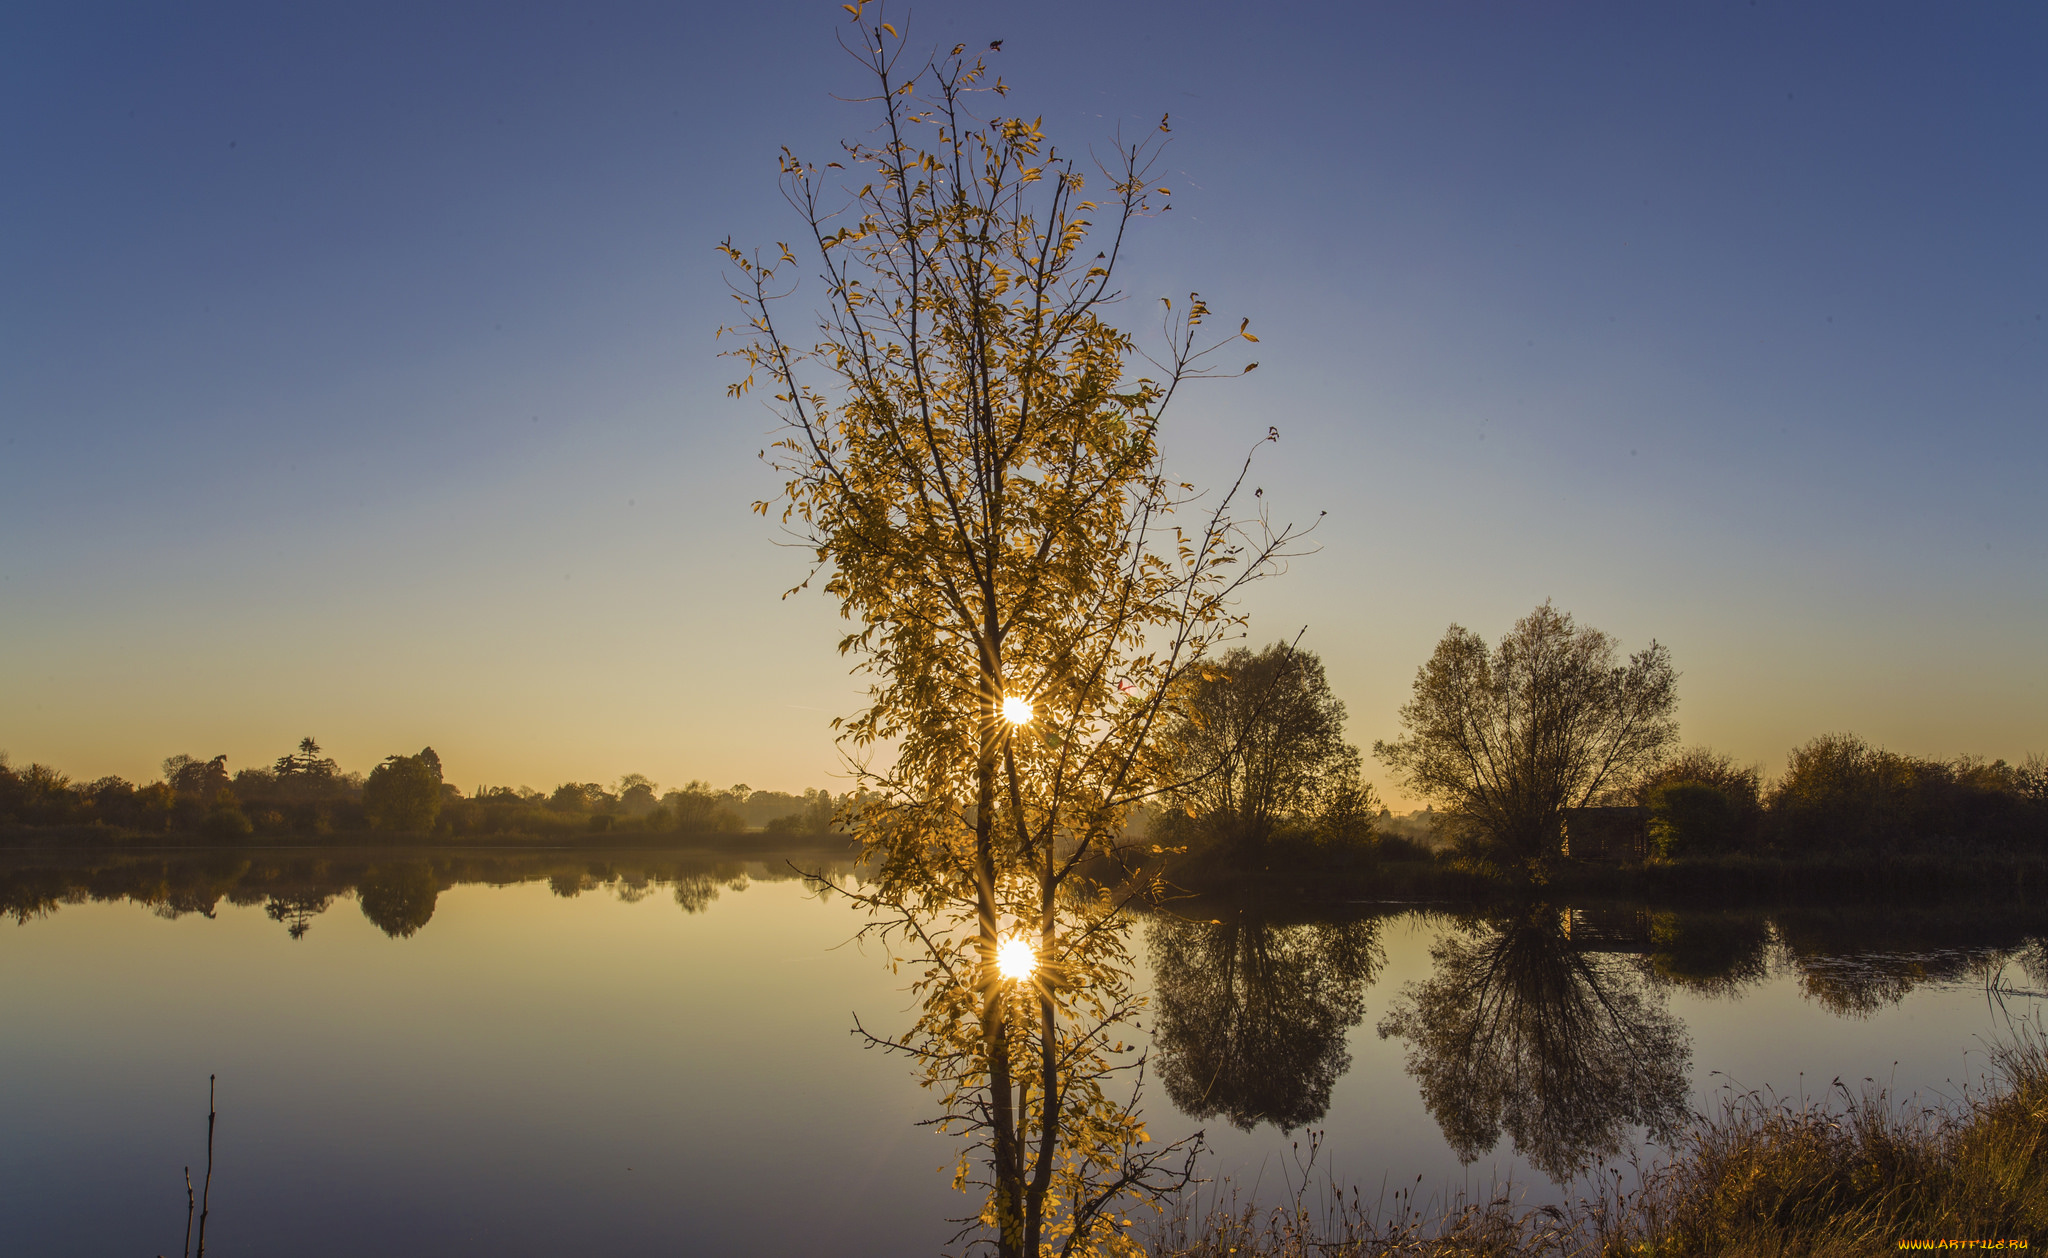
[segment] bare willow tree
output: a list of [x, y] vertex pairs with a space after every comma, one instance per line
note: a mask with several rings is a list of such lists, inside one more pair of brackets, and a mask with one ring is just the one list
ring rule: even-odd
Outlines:
[[1563, 810], [1617, 794], [1654, 766], [1676, 740], [1676, 677], [1667, 650], [1655, 642], [1621, 662], [1614, 638], [1589, 626], [1581, 626], [1547, 602], [1516, 623], [1490, 654], [1484, 638], [1453, 624], [1415, 677], [1412, 700], [1400, 709], [1403, 738], [1374, 744], [1375, 755], [1401, 776], [1407, 788], [1443, 807], [1462, 838], [1487, 852], [1524, 861], [1541, 861], [1559, 851]]
[[[863, 843], [862, 878], [841, 888], [867, 907], [922, 1001], [914, 1026], [879, 1043], [914, 1056], [942, 1103], [941, 1127], [966, 1137], [955, 1182], [988, 1194], [963, 1234], [1005, 1256], [1136, 1251], [1127, 1211], [1186, 1182], [1194, 1149], [1151, 1145], [1136, 1105], [1142, 1061], [1128, 1041], [1142, 1002], [1131, 984], [1125, 909], [1134, 883], [1090, 877], [1126, 856], [1125, 812], [1161, 789], [1156, 730], [1183, 681], [1223, 639], [1243, 636], [1233, 594], [1283, 562], [1295, 533], [1232, 514], [1243, 479], [1206, 506], [1162, 470], [1160, 420], [1184, 383], [1225, 372], [1213, 357], [1227, 345], [1255, 340], [1246, 327], [1212, 337], [1201, 298], [1163, 303], [1164, 348], [1148, 357], [1106, 317], [1128, 230], [1169, 194], [1151, 175], [1168, 125], [1092, 164], [1101, 190], [1026, 117], [975, 115], [975, 100], [998, 106], [1007, 89], [961, 47], [944, 56], [909, 57], [898, 31], [851, 4], [855, 25], [842, 41], [873, 77], [876, 130], [821, 167], [783, 152], [782, 183], [810, 238], [765, 257], [724, 244], [743, 304], [740, 397], [765, 378], [784, 429], [766, 457], [786, 476], [779, 512], [852, 626], [839, 645], [872, 680], [864, 708], [834, 722], [861, 781], [858, 809], [841, 817]], [[800, 264], [819, 269], [825, 300], [814, 330], [790, 330], [776, 315]]]

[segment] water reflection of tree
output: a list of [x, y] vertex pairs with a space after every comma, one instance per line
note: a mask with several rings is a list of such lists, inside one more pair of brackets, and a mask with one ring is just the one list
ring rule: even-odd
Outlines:
[[1280, 925], [1242, 914], [1215, 922], [1160, 916], [1148, 926], [1157, 1012], [1153, 1034], [1168, 1097], [1186, 1114], [1201, 1119], [1220, 1116], [1245, 1131], [1266, 1120], [1288, 1130], [1321, 1119], [1327, 1110], [1334, 1082], [1351, 1066], [1346, 1033], [1363, 1018], [1363, 994], [1382, 962], [1375, 921]]
[[76, 903], [86, 898], [87, 891], [62, 871], [50, 869], [32, 869], [12, 873], [12, 877], [0, 877], [0, 915], [12, 917], [17, 925], [54, 913], [64, 903]]
[[365, 917], [393, 939], [410, 937], [427, 924], [434, 912], [440, 887], [433, 870], [425, 861], [374, 867], [364, 875], [357, 889], [358, 903]]
[[136, 898], [149, 905], [153, 913], [167, 920], [175, 920], [190, 913], [212, 919], [223, 897], [234, 901], [236, 891], [251, 868], [250, 860], [231, 854], [209, 853], [186, 861], [164, 861], [155, 866], [155, 876], [142, 879]]
[[1915, 988], [1932, 983], [1985, 981], [2042, 930], [2041, 910], [1991, 906], [1964, 913], [1951, 909], [1906, 910], [1865, 906], [1806, 907], [1777, 914], [1775, 925], [1783, 962], [1796, 976], [1802, 995], [1839, 1017], [1865, 1019], [1902, 1002]]
[[714, 870], [678, 875], [674, 880], [673, 891], [675, 901], [687, 914], [705, 911], [719, 896], [721, 890], [744, 892], [750, 884], [750, 879], [743, 867], [722, 867]]
[[[31, 853], [25, 863], [0, 859], [0, 915], [24, 923], [82, 902], [130, 902], [170, 919], [194, 913], [212, 917], [222, 899], [239, 906], [258, 906], [296, 938], [303, 937], [312, 919], [344, 895], [369, 896], [365, 915], [381, 927], [397, 924], [400, 936], [417, 932], [430, 920], [439, 889], [467, 883], [498, 885], [539, 880], [563, 898], [605, 886], [619, 899], [635, 903], [669, 886], [679, 907], [690, 914], [704, 911], [725, 891], [743, 890], [754, 881], [794, 881], [799, 877], [779, 849], [757, 849], [751, 862], [707, 852], [636, 852], [601, 861], [554, 852], [525, 854], [436, 852], [402, 864], [354, 851], [316, 848], [302, 854], [272, 853], [258, 861], [213, 852], [169, 858], [108, 852], [48, 865]], [[843, 863], [825, 866], [834, 875], [844, 871]]]
[[562, 870], [549, 875], [548, 882], [552, 893], [557, 897], [571, 899], [576, 898], [584, 891], [593, 889], [601, 884], [600, 879], [590, 870]]
[[264, 905], [266, 914], [273, 921], [286, 924], [288, 936], [295, 941], [303, 938], [310, 930], [311, 918], [325, 912], [331, 905], [333, 898], [331, 894], [299, 892], [271, 896]]
[[1898, 1003], [1923, 983], [1949, 976], [1935, 971], [1924, 957], [1891, 955], [1870, 957], [1799, 957], [1795, 962], [1802, 994], [1838, 1017], [1864, 1019]]
[[1986, 958], [1982, 967], [1982, 977], [1987, 998], [2002, 1007], [2012, 998], [2048, 999], [2048, 939], [2036, 937], [2022, 941], [2013, 947], [1998, 950]]
[[584, 870], [562, 870], [549, 875], [548, 882], [553, 895], [563, 898], [575, 898], [584, 892], [608, 886], [617, 900], [630, 904], [637, 903], [654, 894], [657, 889], [668, 881], [663, 872], [639, 863], [616, 865], [610, 862], [591, 862]]
[[1650, 951], [1644, 958], [1644, 969], [1655, 980], [1683, 987], [1694, 995], [1732, 998], [1769, 975], [1772, 937], [1767, 918], [1757, 913], [1659, 912], [1649, 916]]
[[1377, 1030], [1409, 1041], [1407, 1070], [1420, 1082], [1423, 1100], [1461, 1160], [1470, 1162], [1494, 1148], [1504, 1130], [1532, 1166], [1560, 1184], [1584, 1172], [1595, 1160], [1620, 1154], [1628, 1127], [1644, 1126], [1656, 1137], [1667, 1137], [1684, 1116], [1690, 1048], [1684, 1028], [1665, 1008], [1657, 991], [1625, 959], [1574, 949], [1554, 908], [1535, 904], [1475, 923], [1435, 945], [1433, 976], [1408, 988]]

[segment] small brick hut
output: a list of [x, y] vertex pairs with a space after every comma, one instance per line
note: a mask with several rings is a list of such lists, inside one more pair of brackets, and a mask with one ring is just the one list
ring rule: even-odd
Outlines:
[[1637, 807], [1586, 807], [1563, 809], [1563, 854], [1570, 859], [1610, 863], [1635, 862], [1647, 857], [1649, 809]]

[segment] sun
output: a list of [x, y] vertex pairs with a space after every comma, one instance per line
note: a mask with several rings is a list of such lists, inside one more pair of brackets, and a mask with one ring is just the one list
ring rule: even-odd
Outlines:
[[1022, 725], [1029, 722], [1034, 714], [1032, 704], [1026, 699], [1014, 696], [1004, 697], [1002, 705], [1002, 714], [1004, 719], [1013, 725]]
[[997, 955], [997, 967], [1002, 977], [1009, 980], [1017, 981], [1030, 978], [1035, 971], [1037, 962], [1034, 950], [1030, 942], [1020, 937], [1012, 937], [999, 944]]

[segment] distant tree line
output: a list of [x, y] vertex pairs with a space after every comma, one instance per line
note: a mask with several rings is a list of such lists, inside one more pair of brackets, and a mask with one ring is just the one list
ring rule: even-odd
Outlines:
[[225, 756], [172, 755], [163, 762], [163, 777], [141, 786], [113, 775], [79, 783], [43, 763], [16, 769], [0, 754], [0, 828], [87, 829], [121, 834], [186, 836], [229, 842], [251, 838], [379, 833], [448, 838], [487, 836], [584, 836], [603, 833], [698, 835], [739, 834], [755, 829], [786, 837], [830, 833], [835, 812], [846, 801], [818, 788], [796, 793], [753, 790], [743, 784], [721, 789], [697, 780], [665, 791], [643, 774], [629, 774], [613, 784], [566, 782], [547, 793], [524, 787], [478, 787], [469, 795], [444, 780], [441, 760], [431, 746], [411, 755], [391, 755], [365, 775], [346, 772], [309, 736], [273, 763], [230, 770]]
[[2036, 754], [2019, 765], [1969, 755], [1941, 761], [1876, 748], [1851, 734], [1826, 734], [1793, 750], [1783, 775], [1767, 781], [1756, 766], [1738, 766], [1727, 756], [1695, 748], [1670, 758], [1631, 789], [1632, 802], [1648, 810], [1651, 853], [1664, 859], [1744, 852], [1784, 855], [1900, 851], [1936, 844], [2039, 845], [2048, 841], [2048, 763]]
[[1676, 670], [1658, 643], [1624, 656], [1614, 639], [1546, 603], [1518, 622], [1495, 646], [1454, 624], [1416, 675], [1413, 700], [1399, 711], [1404, 736], [1375, 744], [1374, 753], [1431, 807], [1403, 818], [1391, 815], [1361, 780], [1359, 753], [1343, 739], [1344, 713], [1315, 654], [1290, 643], [1225, 653], [1185, 685], [1156, 746], [1177, 785], [1135, 818], [1183, 888], [1219, 890], [1249, 875], [1262, 885], [1302, 888], [1325, 875], [1349, 882], [1391, 862], [1421, 863], [1463, 876], [1543, 879], [1545, 865], [1567, 855], [1567, 821], [1633, 836], [1621, 851], [1590, 843], [1593, 858], [1679, 863], [1737, 856], [1784, 864], [1859, 862], [1902, 868], [1905, 860], [2048, 860], [2048, 760], [1927, 759], [1885, 750], [1848, 734], [1825, 734], [1793, 750], [1783, 773], [1774, 778], [1712, 750], [1678, 746]]
[[[1342, 738], [1345, 714], [1315, 653], [1288, 643], [1229, 651], [1183, 682], [1152, 750], [1175, 788], [1135, 810], [1131, 823], [1194, 880], [1250, 868], [1281, 871], [1338, 863], [1427, 857], [1431, 848], [1500, 868], [1531, 868], [1562, 854], [1565, 813], [1585, 806], [1636, 809], [1651, 858], [1682, 860], [1741, 854], [1785, 858], [1923, 851], [1945, 845], [2048, 850], [2048, 760], [1925, 759], [1877, 748], [1850, 734], [1825, 734], [1795, 749], [1778, 778], [1704, 748], [1677, 748], [1675, 670], [1657, 643], [1623, 659], [1613, 638], [1543, 604], [1493, 646], [1455, 624], [1417, 674], [1413, 701], [1399, 711], [1404, 735], [1373, 750], [1431, 809], [1393, 818], [1362, 779], [1360, 752]], [[45, 764], [14, 768], [0, 754], [0, 828], [84, 828], [218, 840], [379, 832], [432, 837], [767, 834], [820, 836], [845, 823], [850, 796], [814, 789], [797, 794], [691, 781], [667, 791], [640, 773], [609, 783], [563, 782], [550, 791], [483, 785], [467, 795], [447, 781], [434, 749], [387, 757], [366, 775], [344, 772], [310, 736], [271, 764], [230, 770], [225, 757], [169, 756], [160, 779], [140, 786], [115, 776], [77, 783]]]
[[1738, 854], [1794, 859], [1913, 851], [1955, 845], [2048, 851], [2048, 761], [1933, 760], [1887, 751], [1848, 734], [1823, 735], [1796, 749], [1778, 778], [1707, 749], [1677, 747], [1676, 671], [1657, 643], [1624, 658], [1613, 639], [1545, 603], [1494, 646], [1454, 625], [1416, 677], [1414, 700], [1400, 711], [1405, 737], [1376, 745], [1374, 752], [1434, 807], [1428, 812], [1393, 818], [1361, 780], [1359, 752], [1343, 740], [1344, 712], [1315, 653], [1289, 643], [1227, 653], [1187, 685], [1158, 743], [1178, 785], [1140, 817], [1151, 838], [1177, 857], [1175, 877], [1201, 887], [1246, 870], [1292, 873], [1354, 857], [1371, 861], [1428, 858], [1430, 849], [1497, 869], [1533, 869], [1563, 854], [1564, 820], [1573, 808], [1607, 808], [1629, 813], [1651, 859], [1678, 860]]
[[1495, 646], [1454, 624], [1416, 675], [1412, 700], [1399, 711], [1404, 736], [1375, 744], [1375, 754], [1431, 804], [1434, 836], [1460, 857], [1499, 868], [1535, 868], [1563, 853], [1567, 813], [1579, 808], [1633, 809], [1646, 828], [1646, 856], [1669, 860], [1747, 853], [1785, 858], [1897, 853], [1948, 845], [2042, 850], [2048, 843], [2048, 762], [2036, 754], [2020, 765], [1971, 757], [1935, 761], [1883, 750], [1849, 734], [1825, 734], [1792, 751], [1785, 773], [1774, 780], [1707, 749], [1678, 750], [1676, 677], [1667, 652], [1655, 642], [1624, 659], [1612, 638], [1545, 603], [1520, 621]]

